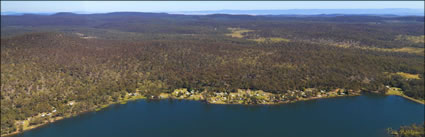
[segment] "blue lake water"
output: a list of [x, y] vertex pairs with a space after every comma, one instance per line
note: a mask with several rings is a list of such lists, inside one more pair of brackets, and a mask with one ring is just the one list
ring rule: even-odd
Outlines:
[[364, 96], [332, 98], [299, 102], [290, 104], [272, 105], [217, 105], [194, 101], [165, 100], [148, 102], [144, 100], [135, 101], [122, 105], [118, 104], [97, 112], [92, 112], [60, 121], [16, 135], [16, 137], [171, 137], [285, 137], [387, 137], [386, 131], [387, 127], [397, 128], [401, 125], [420, 124], [424, 122], [424, 105], [396, 96], [363, 95]]

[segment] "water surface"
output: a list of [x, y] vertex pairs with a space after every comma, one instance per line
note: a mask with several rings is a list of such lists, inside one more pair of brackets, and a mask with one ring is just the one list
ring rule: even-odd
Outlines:
[[390, 127], [397, 128], [401, 125], [408, 125], [414, 123], [424, 123], [424, 105], [396, 96], [362, 95], [364, 96], [347, 97], [324, 99], [277, 105], [223, 105], [207, 104], [196, 101], [175, 101], [166, 100], [151, 102], [143, 100], [135, 101], [122, 105], [118, 104], [97, 112], [91, 112], [75, 117], [63, 120], [17, 135], [17, 137], [167, 137], [171, 136], [178, 137], [293, 137], [386, 137], [386, 128]]

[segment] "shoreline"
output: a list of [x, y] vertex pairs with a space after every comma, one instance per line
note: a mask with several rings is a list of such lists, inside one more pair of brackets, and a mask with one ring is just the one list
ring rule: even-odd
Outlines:
[[[97, 108], [90, 110], [79, 112], [78, 112], [75, 114], [68, 115], [66, 116], [62, 116], [51, 118], [50, 118], [42, 123], [40, 124], [28, 126], [24, 128], [20, 131], [19, 129], [14, 132], [6, 134], [2, 134], [1, 137], [9, 137], [15, 135], [34, 129], [39, 128], [46, 125], [62, 120], [84, 114], [85, 113], [92, 112], [96, 112], [104, 109], [112, 105], [117, 104], [125, 104], [129, 101], [134, 101], [144, 99], [146, 99], [146, 97], [142, 96], [138, 96], [136, 97], [132, 97], [123, 99], [116, 102], [112, 102], [109, 104], [102, 105]], [[23, 120], [24, 123], [28, 123], [30, 121], [28, 120], [34, 117], [30, 117], [25, 120]]]
[[388, 95], [392, 95], [399, 96], [411, 101], [421, 104], [425, 105], [425, 101], [420, 100], [413, 98], [407, 96], [403, 94], [402, 95], [390, 94], [385, 94]]
[[425, 105], [425, 100], [421, 100], [413, 98], [408, 96], [403, 93], [400, 88], [390, 87], [388, 88], [388, 92], [385, 93], [385, 95], [392, 95], [399, 96], [414, 102]]
[[[51, 118], [47, 120], [48, 121], [40, 124], [34, 125], [33, 125], [23, 128], [20, 132], [19, 128], [17, 131], [7, 134], [1, 135], [3, 137], [8, 137], [22, 133], [26, 131], [32, 130], [64, 119], [69, 118], [90, 112], [95, 112], [100, 111], [112, 105], [117, 104], [125, 104], [130, 101], [134, 101], [144, 99], [148, 99], [148, 97], [140, 95], [136, 95], [134, 96], [127, 97], [129, 96], [127, 96], [123, 99], [116, 102], [112, 102], [108, 104], [101, 105], [96, 108], [87, 111], [79, 112], [76, 114], [66, 116]], [[301, 98], [297, 98], [296, 100], [290, 101], [283, 101], [274, 103], [256, 104], [233, 103], [228, 103], [224, 102], [222, 103], [216, 102], [218, 103], [209, 102], [207, 98], [202, 97], [198, 98], [192, 97], [184, 98], [173, 96], [173, 93], [162, 93], [157, 97], [160, 97], [156, 99], [162, 100], [167, 99], [184, 100], [203, 101], [208, 104], [213, 104], [228, 105], [232, 104], [237, 105], [273, 105], [288, 104], [295, 103], [303, 101], [315, 100], [320, 99], [332, 98], [348, 96], [358, 96], [363, 94], [357, 93], [359, 94], [345, 95], [336, 95], [319, 97]], [[23, 121], [28, 123], [30, 119], [34, 117], [30, 117]]]
[[[337, 98], [342, 97], [347, 97], [360, 96], [364, 94], [353, 94], [351, 95], [342, 95], [336, 96], [324, 97], [320, 97], [306, 98], [294, 101], [289, 101], [281, 102], [266, 104], [243, 104], [227, 103], [214, 103], [206, 102], [207, 104], [222, 105], [249, 105], [247, 106], [252, 105], [274, 105], [289, 104], [301, 102], [306, 101], [316, 100], [323, 99]], [[193, 99], [178, 99], [181, 100], [191, 100]], [[202, 100], [192, 100], [194, 101], [202, 101]], [[206, 100], [203, 100], [203, 102], [204, 101]]]
[[405, 98], [406, 98], [412, 101], [425, 105], [425, 101], [423, 101], [409, 97], [405, 95], [401, 96]]
[[[162, 93], [158, 96], [157, 100], [171, 99], [180, 100], [184, 100], [203, 101], [208, 104], [232, 105], [276, 105], [285, 104], [298, 103], [296, 102], [315, 100], [322, 99], [342, 97], [356, 96], [360, 96], [364, 94], [360, 93], [354, 93], [346, 95], [338, 95], [333, 94], [329, 96], [314, 97], [304, 98], [297, 98], [294, 100], [274, 102], [270, 102], [254, 104], [238, 103], [216, 102], [210, 102], [211, 97], [209, 98], [205, 97], [207, 98], [202, 97], [200, 98], [192, 97], [185, 98], [173, 96], [174, 91], [173, 93]], [[52, 118], [48, 119], [47, 122], [42, 123], [37, 125], [32, 125], [22, 129], [20, 132], [20, 130], [7, 134], [0, 135], [3, 137], [7, 137], [22, 133], [26, 131], [27, 131], [41, 127], [64, 119], [69, 118], [90, 112], [95, 112], [103, 110], [115, 104], [125, 104], [130, 101], [135, 101], [144, 99], [148, 99], [148, 97], [141, 95], [135, 95], [137, 96], [123, 97], [125, 98], [116, 102], [112, 102], [108, 104], [98, 106], [98, 107], [91, 110], [80, 112], [70, 115]], [[424, 104], [424, 102], [407, 96], [403, 94], [391, 94], [387, 93], [383, 95], [395, 95], [400, 96], [417, 103]], [[33, 117], [31, 117], [26, 120], [23, 121], [27, 122]], [[334, 92], [329, 92], [332, 93]]]
[[[14, 132], [8, 134], [4, 134], [0, 136], [2, 137], [7, 137], [19, 134], [24, 132], [27, 131], [38, 128], [44, 126], [48, 125], [48, 124], [56, 122], [64, 119], [73, 117], [73, 115], [69, 116], [59, 117], [52, 118], [54, 119], [49, 119], [48, 122], [46, 122], [36, 125], [32, 125], [27, 127], [21, 131], [18, 130]], [[80, 114], [76, 114], [78, 115], [82, 114], [81, 112]], [[26, 119], [25, 121], [27, 121]]]

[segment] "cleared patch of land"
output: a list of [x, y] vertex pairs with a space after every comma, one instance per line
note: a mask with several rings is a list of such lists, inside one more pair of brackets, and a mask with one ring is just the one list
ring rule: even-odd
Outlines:
[[370, 47], [362, 46], [364, 47], [356, 46], [339, 45], [337, 47], [347, 48], [351, 47], [353, 48], [357, 48], [365, 50], [371, 50], [387, 52], [403, 52], [413, 54], [422, 55], [423, 57], [424, 53], [424, 48], [405, 47], [401, 48], [382, 48]]
[[400, 72], [392, 73], [385, 72], [383, 73], [389, 76], [398, 75], [406, 79], [420, 79], [420, 75], [418, 74], [413, 74], [404, 72]]
[[403, 78], [410, 79], [420, 79], [419, 74], [413, 74], [402, 72], [398, 72], [395, 74], [402, 76]]
[[[258, 37], [260, 38], [256, 38], [246, 39], [249, 40], [254, 41], [260, 43], [271, 43], [286, 42], [290, 42], [290, 40], [288, 39], [277, 37]], [[232, 32], [224, 35], [236, 38], [244, 38], [246, 37], [246, 33], [250, 32], [254, 32], [254, 30], [245, 29], [239, 28], [228, 28], [229, 32], [230, 31]]]
[[288, 39], [277, 37], [271, 37], [267, 38], [261, 37], [260, 38], [252, 39], [248, 39], [254, 41], [255, 41], [259, 43], [271, 43], [286, 42], [290, 42], [290, 40]]
[[401, 88], [392, 87], [388, 88], [388, 89], [386, 94], [389, 95], [403, 95]]
[[229, 36], [237, 38], [242, 38], [245, 36], [242, 34], [246, 33], [255, 31], [253, 30], [238, 28], [229, 28], [227, 29], [231, 31], [231, 32], [230, 34], [226, 34], [226, 36]]
[[394, 48], [390, 49], [384, 48], [370, 48], [373, 50], [383, 51], [390, 52], [403, 52], [407, 53], [420, 55], [424, 55], [424, 48], [420, 48], [408, 47], [404, 47], [402, 48]]
[[396, 40], [401, 40], [401, 41], [405, 40], [409, 41], [413, 43], [425, 43], [424, 38], [425, 40], [425, 35], [418, 36], [402, 35], [398, 35], [396, 38]]
[[413, 54], [420, 55], [424, 56], [425, 50], [425, 48], [421, 47], [412, 47], [406, 46], [398, 48], [388, 48], [376, 47], [368, 45], [364, 45], [357, 41], [346, 41], [340, 42], [329, 39], [320, 39], [318, 40], [304, 40], [304, 41], [312, 43], [319, 43], [337, 47], [344, 48], [353, 48], [358, 49], [375, 51], [386, 52], [401, 52]]

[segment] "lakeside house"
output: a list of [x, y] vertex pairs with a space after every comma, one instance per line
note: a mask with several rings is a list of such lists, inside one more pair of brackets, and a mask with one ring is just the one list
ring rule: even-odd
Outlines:
[[213, 92], [209, 94], [204, 94], [204, 92], [198, 92], [193, 90], [189, 91], [186, 89], [177, 89], [172, 92], [170, 96], [181, 99], [189, 99], [200, 100], [198, 99], [204, 100], [204, 98], [211, 103], [218, 103], [243, 104], [247, 103], [248, 104], [255, 103], [264, 104], [268, 104], [279, 103], [289, 101], [303, 100], [311, 98], [319, 98], [336, 95], [337, 96], [348, 95], [352, 90], [337, 89], [329, 92], [325, 90], [321, 90], [313, 88], [302, 90], [289, 90], [285, 92], [287, 93], [276, 94], [265, 92], [261, 90], [254, 90], [256, 91], [249, 90], [245, 90], [241, 89], [236, 92]]
[[140, 94], [136, 93], [128, 93], [129, 96], [138, 96]]

